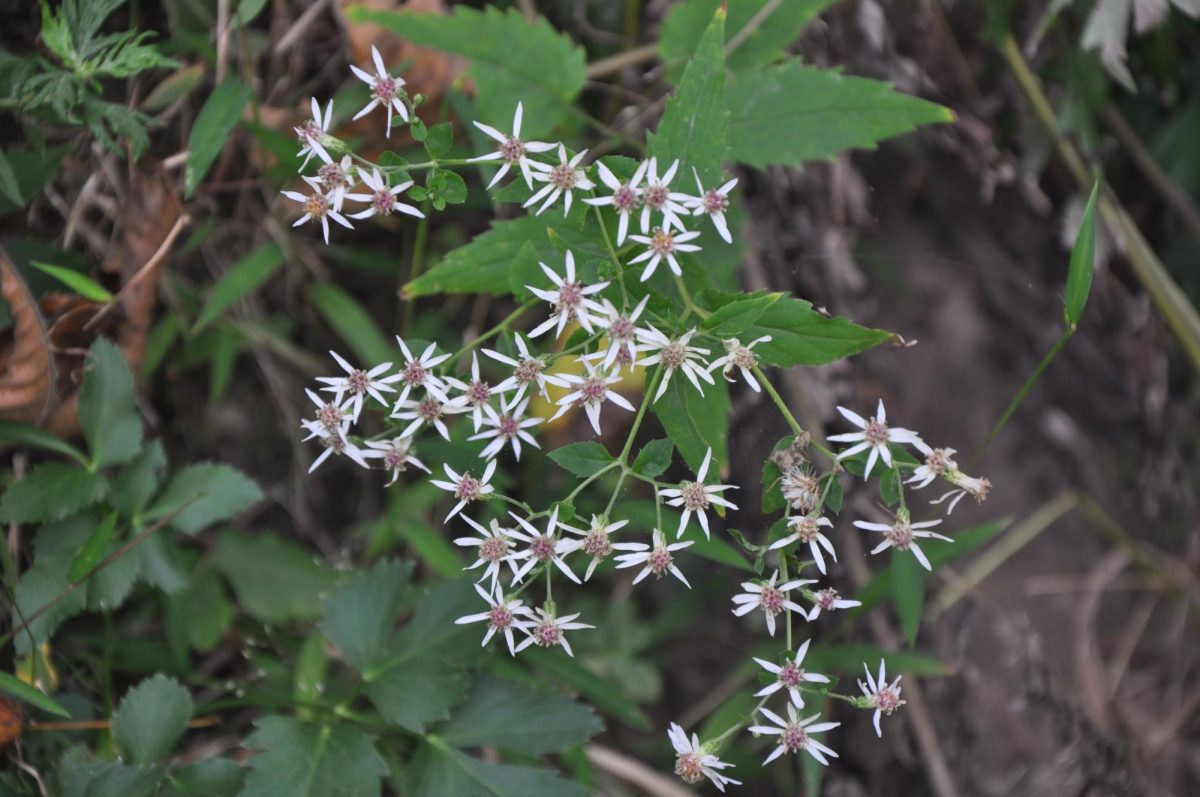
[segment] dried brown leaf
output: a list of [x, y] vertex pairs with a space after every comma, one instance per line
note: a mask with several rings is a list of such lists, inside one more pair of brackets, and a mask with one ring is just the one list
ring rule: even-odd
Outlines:
[[26, 283], [5, 251], [0, 248], [0, 279], [3, 295], [9, 306], [14, 325], [0, 337], [0, 417], [32, 424], [41, 423], [53, 408], [55, 395], [51, 388], [55, 380], [55, 371], [45, 321]]

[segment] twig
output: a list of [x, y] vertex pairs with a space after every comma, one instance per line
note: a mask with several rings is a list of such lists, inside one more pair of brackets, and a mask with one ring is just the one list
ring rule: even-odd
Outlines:
[[150, 258], [119, 291], [112, 301], [105, 305], [84, 325], [83, 329], [87, 331], [93, 327], [116, 306], [120, 304], [120, 300], [161, 262], [178, 236], [190, 221], [190, 217], [185, 212], [178, 219], [160, 246]]
[[629, 66], [636, 65], [655, 58], [658, 53], [658, 44], [646, 44], [598, 60], [587, 65], [585, 75], [588, 80], [593, 80], [616, 73]]
[[756, 14], [735, 34], [727, 40], [724, 51], [726, 59], [730, 56], [752, 35], [762, 26], [777, 9], [783, 5], [783, 0], [768, 0]]
[[300, 16], [284, 35], [279, 38], [272, 51], [273, 56], [280, 56], [288, 50], [302, 38], [307, 29], [323, 10], [328, 3], [328, 0], [315, 0]]
[[218, 85], [223, 82], [227, 71], [229, 34], [229, 0], [218, 0], [216, 32], [216, 48], [217, 54], [216, 61], [215, 80]]
[[694, 797], [692, 792], [637, 760], [607, 747], [595, 744], [585, 746], [585, 753], [593, 765], [641, 789], [653, 797]]

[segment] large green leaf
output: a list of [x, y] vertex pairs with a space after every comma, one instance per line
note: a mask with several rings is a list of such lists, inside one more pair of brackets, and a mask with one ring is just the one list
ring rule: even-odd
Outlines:
[[235, 263], [213, 288], [197, 321], [193, 331], [197, 333], [214, 321], [229, 307], [239, 299], [249, 294], [265, 281], [284, 261], [283, 253], [275, 243], [268, 243], [261, 246]]
[[228, 578], [243, 608], [251, 615], [265, 622], [282, 622], [294, 619], [314, 619], [322, 615], [321, 594], [333, 581], [333, 572], [318, 564], [309, 552], [297, 546], [286, 543], [267, 531], [251, 535], [227, 530], [220, 537], [212, 555], [213, 566]]
[[385, 720], [415, 733], [423, 732], [428, 724], [449, 718], [451, 708], [459, 703], [466, 696], [467, 678], [465, 671], [448, 665], [439, 659], [411, 659], [388, 669], [366, 684], [365, 693]]
[[79, 418], [94, 463], [99, 466], [128, 463], [138, 454], [142, 440], [142, 424], [135, 405], [133, 379], [124, 356], [112, 342], [104, 338], [98, 338], [91, 348], [88, 357], [88, 362], [79, 396]]
[[585, 82], [585, 52], [566, 36], [555, 31], [543, 16], [530, 23], [515, 7], [505, 11], [489, 6], [484, 12], [459, 5], [450, 15], [374, 10], [359, 6], [351, 9], [349, 16], [355, 22], [374, 22], [412, 42], [464, 56], [472, 60], [469, 72], [477, 87], [476, 104], [481, 120], [505, 132], [511, 132], [511, 121], [518, 102], [525, 104], [522, 138], [529, 140], [552, 130], [576, 98]]
[[483, 676], [477, 680], [467, 701], [455, 711], [452, 720], [438, 732], [451, 745], [463, 748], [490, 745], [514, 752], [532, 755], [559, 753], [584, 742], [602, 730], [602, 724], [592, 711], [585, 706], [559, 693], [492, 676]]
[[144, 681], [126, 693], [113, 717], [112, 730], [114, 738], [128, 757], [136, 764], [152, 763], [172, 751], [185, 730], [192, 711], [192, 701], [187, 689], [176, 681], [164, 675], [157, 675]]
[[680, 374], [675, 374], [662, 398], [651, 406], [668, 435], [687, 463], [695, 472], [700, 466], [709, 448], [712, 448], [715, 464], [710, 467], [709, 477], [715, 475], [716, 467], [727, 460], [727, 420], [730, 409], [729, 393], [724, 380], [718, 378], [715, 385], [704, 384], [703, 396]]
[[486, 763], [447, 746], [440, 738], [428, 737], [418, 746], [416, 754], [401, 773], [400, 782], [402, 794], [454, 797], [585, 797], [588, 793], [584, 787], [561, 778], [549, 770], [531, 767]]
[[[799, 38], [805, 27], [835, 0], [727, 0], [686, 0], [673, 5], [663, 24], [659, 40], [659, 49], [670, 79], [675, 82], [683, 72], [688, 59], [695, 53], [707, 26], [718, 6], [727, 5], [728, 17], [725, 27], [725, 44], [736, 37], [741, 41], [728, 57], [728, 68], [737, 71], [762, 66], [781, 56], [786, 48]], [[775, 6], [766, 17], [758, 19], [760, 14], [769, 3]], [[743, 32], [753, 19], [756, 25], [747, 37]]]
[[759, 168], [772, 164], [800, 166], [805, 162], [827, 160], [848, 149], [871, 149], [879, 141], [905, 133], [922, 125], [954, 121], [953, 112], [933, 103], [895, 91], [888, 83], [843, 75], [836, 70], [822, 69], [791, 61], [780, 65], [738, 74], [726, 84], [726, 101], [730, 110], [730, 157]]
[[174, 475], [148, 512], [151, 517], [160, 518], [180, 509], [171, 521], [172, 526], [188, 533], [194, 533], [214, 523], [227, 520], [262, 499], [262, 493], [258, 486], [242, 472], [227, 465], [216, 463], [201, 463], [186, 467]]
[[359, 571], [337, 587], [324, 601], [325, 618], [321, 624], [321, 630], [329, 641], [341, 651], [346, 661], [361, 672], [377, 665], [386, 654], [388, 645], [392, 637], [400, 602], [406, 591], [412, 568], [411, 564], [386, 559], [367, 571]]
[[188, 142], [188, 156], [185, 179], [186, 195], [190, 196], [204, 177], [221, 151], [241, 116], [253, 93], [251, 88], [232, 76], [216, 87], [205, 103], [192, 126]]
[[0, 498], [0, 522], [25, 523], [59, 520], [100, 500], [104, 496], [107, 486], [105, 479], [100, 475], [71, 464], [60, 462], [46, 462], [32, 469], [22, 480], [11, 485]]
[[256, 730], [246, 739], [246, 745], [259, 751], [249, 762], [250, 772], [240, 793], [241, 797], [373, 797], [381, 792], [381, 778], [387, 774], [387, 766], [375, 748], [374, 739], [353, 725], [317, 725], [279, 716], [268, 716], [255, 721]]
[[611, 466], [615, 460], [605, 447], [599, 443], [592, 441], [585, 441], [568, 444], [548, 453], [549, 458], [561, 467], [580, 477], [586, 477], [591, 476]]
[[823, 365], [849, 356], [889, 340], [892, 335], [887, 331], [859, 326], [844, 318], [826, 316], [813, 309], [811, 303], [800, 299], [783, 298], [767, 306], [756, 322], [747, 327], [740, 336], [746, 342], [764, 336], [771, 336], [772, 340], [757, 345], [754, 349], [763, 363], [785, 367], [797, 365]]
[[648, 137], [647, 146], [649, 154], [658, 157], [662, 171], [675, 159], [680, 160], [680, 170], [676, 177], [676, 188], [684, 184], [686, 191], [693, 191], [693, 168], [707, 188], [719, 185], [728, 146], [728, 130], [729, 114], [724, 102], [725, 68], [723, 49], [724, 42], [725, 10], [718, 7], [687, 68], [675, 96], [668, 99], [657, 131]]

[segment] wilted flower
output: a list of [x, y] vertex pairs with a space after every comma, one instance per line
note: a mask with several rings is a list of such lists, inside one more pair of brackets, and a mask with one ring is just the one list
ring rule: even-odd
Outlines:
[[741, 785], [740, 781], [735, 780], [718, 771], [734, 765], [722, 761], [714, 754], [707, 752], [700, 742], [698, 735], [693, 733], [690, 740], [681, 726], [672, 722], [669, 727], [668, 735], [677, 755], [675, 773], [686, 783], [694, 785], [706, 777], [723, 793], [725, 784]]

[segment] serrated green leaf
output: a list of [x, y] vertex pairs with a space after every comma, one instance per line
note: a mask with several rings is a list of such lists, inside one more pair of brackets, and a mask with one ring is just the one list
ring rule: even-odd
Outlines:
[[481, 121], [503, 130], [509, 130], [517, 103], [522, 101], [524, 108], [522, 136], [532, 139], [551, 130], [574, 101], [585, 82], [585, 52], [566, 36], [554, 30], [543, 16], [529, 22], [516, 8], [501, 10], [491, 6], [481, 11], [458, 5], [450, 15], [374, 10], [359, 6], [351, 9], [349, 16], [354, 22], [373, 22], [411, 42], [468, 57], [472, 62], [468, 72], [477, 85], [476, 105]]
[[333, 582], [333, 572], [315, 562], [311, 553], [297, 546], [283, 542], [273, 534], [262, 532], [251, 535], [228, 531], [221, 535], [212, 555], [213, 566], [228, 578], [240, 603], [250, 615], [268, 623], [313, 619], [322, 616], [321, 595]]
[[284, 260], [283, 253], [273, 242], [261, 246], [253, 252], [239, 260], [215, 285], [206, 302], [193, 329], [193, 333], [201, 331], [216, 319], [237, 300], [249, 294], [269, 278]]
[[[698, 470], [708, 450], [712, 448], [715, 466], [727, 461], [727, 423], [730, 407], [728, 389], [723, 380], [718, 379], [715, 385], [704, 384], [704, 395], [699, 394], [685, 379], [674, 378], [670, 383], [665, 393], [652, 407], [668, 435], [692, 471]], [[710, 467], [709, 476], [715, 476], [717, 467]]]
[[601, 443], [590, 441], [569, 444], [549, 452], [548, 457], [561, 467], [582, 478], [591, 476], [611, 466], [616, 460]]
[[431, 159], [436, 160], [446, 155], [450, 150], [453, 144], [453, 123], [446, 122], [433, 125], [428, 129], [427, 134], [423, 142], [426, 150]]
[[17, 609], [12, 612], [11, 621], [14, 627], [40, 612], [13, 641], [19, 655], [29, 655], [33, 647], [46, 641], [63, 621], [83, 610], [86, 605], [86, 590], [78, 589], [57, 600], [68, 585], [66, 571], [78, 547], [92, 530], [94, 521], [88, 514], [84, 513], [56, 522], [46, 523], [38, 529], [34, 544], [35, 552], [34, 566], [22, 573], [16, 589]]
[[7, 672], [0, 671], [0, 690], [44, 711], [68, 719], [72, 719], [69, 712], [37, 688]]
[[167, 597], [167, 617], [169, 625], [169, 633], [181, 648], [185, 642], [188, 648], [201, 652], [212, 650], [221, 640], [234, 620], [234, 610], [225, 592], [220, 578], [214, 570], [205, 568], [193, 574], [190, 586]]
[[95, 301], [105, 303], [113, 301], [114, 296], [108, 291], [85, 274], [71, 269], [37, 261], [33, 261], [31, 265], [57, 280], [80, 296]]
[[420, 743], [414, 756], [402, 772], [399, 780], [402, 794], [456, 797], [586, 797], [588, 792], [578, 784], [566, 781], [547, 769], [501, 764], [485, 763], [450, 747], [436, 737], [428, 737]]
[[73, 583], [80, 581], [107, 555], [118, 517], [116, 512], [110, 512], [96, 527], [85, 543], [76, 554], [67, 571], [67, 580]]
[[674, 450], [674, 445], [670, 440], [661, 439], [651, 441], [644, 446], [636, 457], [632, 467], [633, 471], [649, 478], [656, 478], [666, 471], [670, 466]]
[[596, 674], [574, 658], [557, 655], [550, 650], [532, 647], [520, 654], [532, 663], [537, 672], [551, 677], [579, 692], [598, 708], [636, 730], [647, 731], [652, 727], [650, 721], [634, 702], [627, 697], [618, 685]]
[[411, 564], [386, 559], [367, 571], [358, 571], [332, 591], [323, 604], [325, 617], [320, 626], [327, 639], [339, 649], [348, 663], [361, 672], [375, 667], [386, 655], [402, 597], [406, 593], [412, 568]]
[[[449, 718], [451, 708], [461, 702], [466, 695], [468, 680], [465, 672], [435, 659], [414, 659], [390, 668], [367, 684], [364, 691], [385, 721], [415, 733], [424, 732], [428, 724]], [[420, 684], [420, 688], [414, 688], [414, 684]]]
[[187, 689], [174, 680], [161, 674], [143, 681], [126, 693], [113, 717], [112, 732], [115, 739], [127, 756], [136, 764], [149, 764], [171, 752], [182, 735], [192, 712], [192, 701]]
[[55, 773], [63, 785], [63, 797], [154, 797], [166, 770], [160, 766], [134, 766], [113, 762], [78, 761], [70, 764], [61, 764]]
[[106, 494], [107, 484], [103, 476], [68, 463], [48, 462], [34, 467], [22, 480], [11, 485], [0, 498], [0, 521], [15, 523], [39, 522], [60, 520], [99, 501]]
[[125, 358], [114, 344], [105, 338], [98, 338], [90, 349], [79, 400], [79, 417], [93, 463], [98, 466], [128, 463], [135, 458], [141, 447], [143, 428], [135, 405], [133, 379]]
[[914, 555], [904, 552], [895, 551], [892, 556], [890, 565], [892, 598], [901, 622], [901, 627], [907, 643], [910, 647], [914, 644], [920, 625], [921, 616], [924, 605], [924, 570]]
[[157, 490], [167, 466], [166, 456], [161, 440], [155, 439], [146, 444], [136, 458], [120, 472], [113, 482], [110, 490], [109, 501], [112, 506], [127, 517], [132, 517], [141, 511]]
[[163, 797], [234, 797], [242, 788], [245, 774], [241, 767], [234, 761], [222, 758], [209, 758], [179, 768], [170, 775], [163, 791]]
[[722, 338], [731, 338], [740, 335], [757, 322], [770, 307], [785, 296], [780, 293], [771, 293], [734, 301], [722, 306], [704, 320], [702, 327], [708, 334]]
[[823, 365], [852, 355], [891, 339], [891, 332], [859, 326], [844, 318], [825, 316], [813, 309], [810, 302], [793, 298], [783, 298], [767, 306], [756, 322], [745, 329], [743, 337], [748, 340], [770, 335], [771, 340], [757, 345], [754, 350], [763, 363], [785, 367], [797, 365]]
[[146, 514], [153, 518], [162, 518], [182, 508], [170, 521], [170, 525], [189, 534], [193, 534], [214, 523], [227, 520], [261, 500], [263, 496], [258, 486], [242, 472], [230, 466], [217, 463], [200, 463], [183, 468], [173, 476]]
[[396, 347], [380, 332], [379, 327], [358, 301], [345, 291], [331, 282], [310, 284], [308, 295], [311, 302], [334, 330], [363, 362], [377, 364], [394, 360], [396, 356]]
[[691, 191], [694, 169], [705, 187], [716, 187], [723, 174], [723, 164], [728, 148], [728, 132], [729, 114], [724, 101], [725, 74], [724, 51], [725, 9], [718, 6], [686, 69], [675, 96], [668, 99], [656, 132], [647, 137], [648, 154], [657, 157], [663, 170], [677, 158], [681, 163], [677, 178]]
[[952, 111], [927, 101], [896, 92], [888, 83], [843, 75], [835, 70], [813, 67], [791, 60], [781, 65], [739, 73], [726, 84], [726, 101], [730, 111], [730, 155], [734, 159], [761, 169], [773, 163], [801, 167], [805, 162], [827, 160], [848, 149], [872, 149], [878, 141], [909, 132], [922, 125], [951, 122], [954, 118]]
[[260, 751], [249, 760], [249, 769], [239, 797], [374, 797], [381, 792], [381, 778], [387, 774], [387, 766], [375, 748], [374, 739], [352, 724], [318, 725], [278, 716], [268, 716], [255, 721], [256, 730], [246, 739], [246, 746]]
[[69, 456], [82, 465], [88, 465], [88, 459], [78, 449], [56, 436], [40, 428], [15, 421], [0, 420], [0, 446], [15, 445], [25, 445]]
[[209, 170], [226, 143], [252, 96], [252, 89], [237, 78], [231, 77], [216, 87], [201, 109], [192, 127], [188, 141], [188, 155], [185, 178], [185, 196], [190, 197]]
[[1067, 326], [1072, 329], [1077, 326], [1089, 296], [1093, 277], [1095, 262], [1095, 210], [1100, 184], [1098, 179], [1093, 187], [1083, 214], [1077, 236], [1072, 248], [1065, 299], [1065, 317]]
[[477, 680], [467, 701], [455, 711], [452, 720], [439, 730], [439, 734], [448, 744], [463, 748], [490, 745], [514, 752], [535, 755], [562, 752], [589, 739], [603, 729], [602, 723], [587, 707], [553, 691], [533, 688], [517, 682], [486, 675]]

